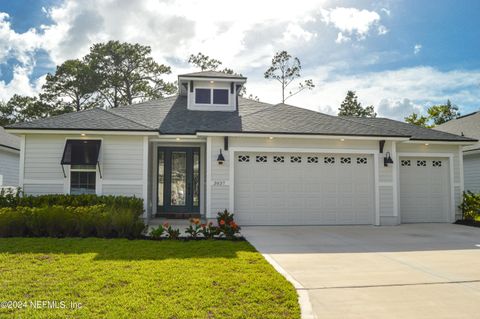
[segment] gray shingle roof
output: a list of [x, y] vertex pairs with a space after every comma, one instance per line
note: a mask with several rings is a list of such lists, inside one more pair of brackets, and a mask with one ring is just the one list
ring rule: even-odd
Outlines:
[[360, 118], [346, 117], [351, 120], [359, 123], [368, 124], [373, 126], [387, 128], [400, 134], [403, 134], [411, 136], [411, 140], [422, 140], [429, 141], [427, 140], [450, 141], [475, 141], [471, 139], [466, 137], [465, 137], [422, 127], [407, 123], [393, 120], [386, 118]]
[[20, 138], [6, 132], [5, 131], [3, 127], [0, 127], [0, 146], [18, 150], [20, 149]]
[[[441, 131], [455, 134], [460, 135], [464, 134], [465, 136], [480, 140], [480, 111], [465, 115], [453, 120], [447, 122], [436, 127], [434, 129]], [[476, 150], [480, 149], [480, 141], [475, 144], [464, 147], [464, 151], [469, 151]]]
[[106, 110], [100, 109], [93, 109], [75, 113], [71, 113], [26, 123], [16, 124], [8, 128], [19, 129], [111, 130], [146, 131], [155, 131], [161, 134], [194, 134], [198, 132], [229, 132], [252, 133], [300, 134], [394, 137], [402, 137], [420, 140], [471, 141], [471, 139], [442, 132], [422, 128], [405, 123], [383, 118], [367, 119], [333, 116], [285, 104], [273, 105], [239, 97], [239, 106], [237, 111], [233, 112], [209, 111], [193, 111], [187, 109], [187, 98], [183, 96], [175, 96]]
[[179, 75], [179, 77], [185, 77], [206, 78], [221, 78], [236, 79], [240, 79], [245, 80], [246, 78], [241, 75], [235, 74], [228, 74], [223, 72], [215, 71], [202, 71], [200, 72], [196, 72], [185, 74]]

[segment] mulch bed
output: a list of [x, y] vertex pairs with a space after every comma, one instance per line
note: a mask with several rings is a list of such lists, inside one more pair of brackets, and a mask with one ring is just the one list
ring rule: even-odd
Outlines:
[[458, 220], [454, 223], [457, 224], [469, 226], [476, 227], [480, 227], [480, 223], [479, 221], [467, 220]]

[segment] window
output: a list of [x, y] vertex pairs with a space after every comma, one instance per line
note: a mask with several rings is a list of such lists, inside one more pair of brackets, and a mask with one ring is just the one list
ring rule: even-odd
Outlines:
[[401, 160], [401, 166], [405, 167], [406, 166], [411, 166], [411, 161], [409, 160]]
[[349, 157], [341, 157], [341, 161], [340, 159], [341, 164], [351, 164], [351, 158]]
[[273, 156], [273, 162], [276, 163], [284, 163], [284, 156]]
[[424, 160], [417, 160], [417, 166], [422, 167], [426, 167], [426, 161]]
[[442, 165], [442, 161], [438, 160], [435, 160], [432, 162], [434, 168], [435, 167], [441, 167]]
[[206, 104], [225, 105], [229, 105], [229, 89], [220, 89], [200, 88], [196, 88], [195, 91], [195, 104]]
[[229, 90], [225, 89], [213, 89], [213, 104], [222, 104], [224, 105], [229, 103]]
[[211, 104], [211, 89], [195, 89], [195, 103], [198, 104]]
[[324, 163], [327, 164], [334, 164], [335, 162], [335, 158], [333, 157], [325, 157], [324, 159]]
[[248, 155], [239, 155], [238, 158], [238, 162], [249, 162], [250, 160], [250, 156]]
[[357, 164], [367, 164], [367, 158], [365, 157], [358, 157], [356, 160]]
[[89, 165], [72, 165], [70, 175], [70, 194], [76, 195], [83, 194], [96, 194], [96, 167]]
[[261, 156], [256, 156], [256, 162], [265, 163], [267, 162], [267, 156], [263, 156], [265, 155]]
[[318, 163], [318, 157], [314, 156], [315, 157], [310, 156], [308, 157], [307, 158], [307, 163]]
[[301, 163], [302, 161], [302, 160], [301, 156], [291, 156], [290, 158], [290, 162], [293, 163]]

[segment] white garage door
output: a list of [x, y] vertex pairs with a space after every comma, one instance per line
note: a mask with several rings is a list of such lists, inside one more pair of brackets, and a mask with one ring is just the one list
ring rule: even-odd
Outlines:
[[234, 202], [236, 217], [240, 225], [331, 225], [354, 224], [374, 224], [374, 180], [373, 159], [372, 155], [342, 154], [266, 153], [235, 153], [235, 198]]
[[400, 157], [400, 203], [401, 219], [402, 223], [433, 222], [449, 222], [450, 200], [449, 163], [448, 158]]

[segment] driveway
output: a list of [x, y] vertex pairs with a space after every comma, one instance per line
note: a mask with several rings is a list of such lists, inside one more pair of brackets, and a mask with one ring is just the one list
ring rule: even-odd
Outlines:
[[480, 318], [480, 228], [446, 224], [412, 224], [390, 227], [360, 226], [312, 226], [242, 227], [242, 233], [258, 250], [283, 268], [288, 275], [299, 283], [297, 290], [303, 294], [307, 291], [314, 313], [319, 318]]

